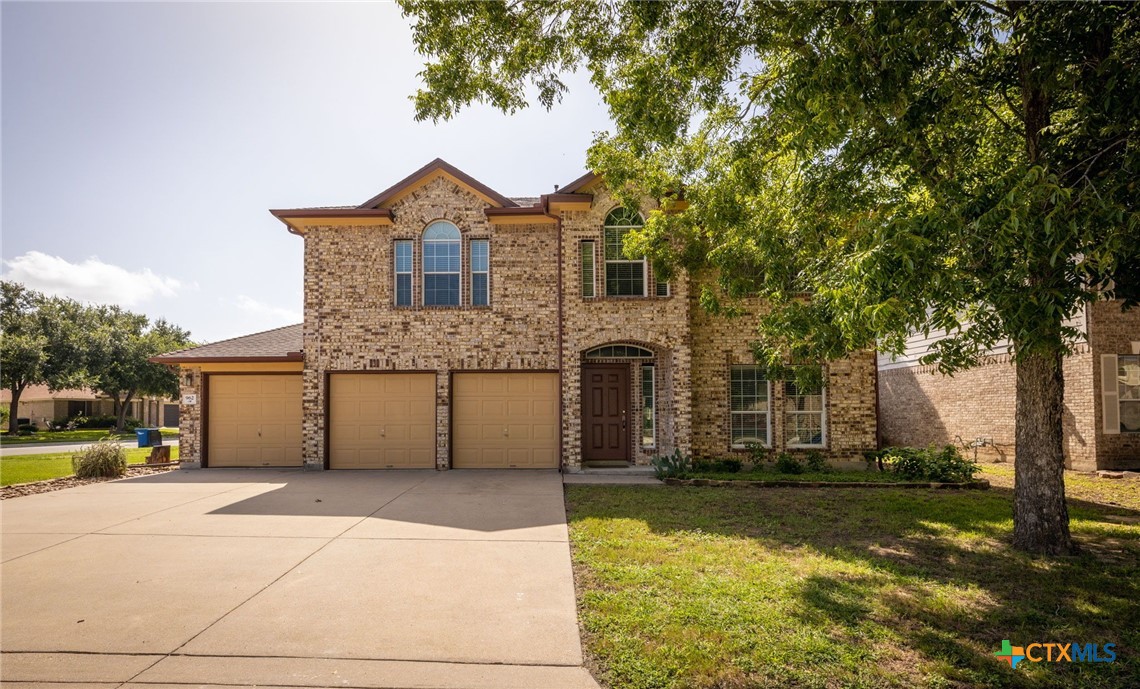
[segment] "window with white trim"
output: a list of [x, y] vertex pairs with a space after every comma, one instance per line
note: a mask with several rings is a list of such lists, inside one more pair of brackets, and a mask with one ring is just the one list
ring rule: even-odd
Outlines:
[[1117, 355], [1116, 372], [1117, 396], [1119, 414], [1119, 433], [1140, 433], [1140, 356]]
[[824, 391], [822, 387], [802, 388], [792, 381], [786, 381], [785, 386], [785, 445], [791, 448], [814, 447], [823, 447], [825, 443], [825, 410]]
[[642, 446], [649, 448], [655, 447], [655, 366], [651, 364], [642, 364], [641, 369], [642, 401]]
[[471, 306], [489, 306], [489, 240], [483, 239], [475, 239], [470, 242], [471, 282], [470, 286]]
[[770, 384], [763, 369], [756, 365], [732, 365], [730, 373], [730, 439], [732, 447], [744, 448], [753, 442], [770, 448]]
[[399, 240], [394, 243], [395, 306], [408, 307], [412, 306], [413, 262], [414, 243], [410, 240]]
[[423, 232], [423, 302], [425, 306], [459, 306], [461, 302], [460, 286], [461, 258], [461, 235], [459, 229], [452, 223], [445, 221], [437, 221], [430, 224]]
[[595, 295], [595, 241], [582, 241], [579, 246], [580, 250], [581, 280], [581, 295], [585, 298], [593, 298]]
[[632, 230], [641, 228], [644, 224], [640, 213], [620, 207], [610, 212], [605, 221], [604, 236], [605, 282], [606, 296], [646, 296], [646, 262], [644, 258], [633, 260], [628, 259], [623, 252], [623, 243], [626, 235]]

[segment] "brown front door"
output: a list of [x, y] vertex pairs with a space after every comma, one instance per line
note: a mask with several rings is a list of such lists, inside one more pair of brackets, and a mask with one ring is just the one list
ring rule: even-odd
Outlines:
[[596, 364], [582, 366], [582, 393], [583, 461], [607, 460], [630, 461], [629, 409], [630, 393], [629, 366], [622, 364]]

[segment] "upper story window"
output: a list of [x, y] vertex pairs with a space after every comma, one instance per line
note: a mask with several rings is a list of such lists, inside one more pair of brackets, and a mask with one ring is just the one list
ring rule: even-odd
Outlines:
[[605, 221], [604, 232], [605, 282], [606, 296], [646, 296], [646, 259], [629, 260], [625, 256], [622, 249], [625, 236], [632, 230], [640, 228], [644, 225], [644, 220], [638, 212], [619, 207], [610, 212]]
[[413, 240], [397, 240], [394, 244], [395, 303], [396, 306], [412, 307]]
[[489, 241], [485, 239], [475, 239], [470, 242], [470, 261], [471, 281], [470, 290], [472, 306], [489, 306]]
[[461, 255], [461, 235], [459, 229], [452, 223], [445, 221], [432, 222], [424, 231], [422, 236], [423, 252], [423, 302], [425, 306], [459, 306], [461, 302], [460, 291]]

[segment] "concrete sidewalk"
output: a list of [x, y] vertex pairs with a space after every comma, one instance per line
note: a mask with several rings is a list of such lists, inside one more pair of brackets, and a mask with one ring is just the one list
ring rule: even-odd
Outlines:
[[[43, 454], [63, 453], [74, 452], [94, 443], [93, 441], [78, 441], [76, 442], [35, 444], [37, 443], [0, 445], [0, 457], [21, 456]], [[137, 440], [129, 439], [118, 442], [121, 446], [128, 449], [137, 447]], [[177, 447], [180, 442], [176, 439], [164, 439], [163, 445]]]
[[582, 664], [560, 474], [552, 471], [460, 471], [316, 472], [218, 469], [174, 472], [3, 501], [2, 678], [6, 684], [83, 683], [91, 686], [234, 685], [333, 687], [597, 687]]

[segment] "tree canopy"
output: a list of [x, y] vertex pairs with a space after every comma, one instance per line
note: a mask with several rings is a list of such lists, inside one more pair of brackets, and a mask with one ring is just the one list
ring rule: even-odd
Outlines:
[[140, 395], [176, 397], [178, 393], [178, 376], [167, 366], [148, 362], [149, 357], [191, 345], [189, 332], [160, 319], [151, 324], [147, 316], [126, 311], [117, 306], [83, 305], [73, 300], [46, 296], [13, 282], [0, 282], [0, 319], [4, 334], [1, 340], [0, 384], [13, 392], [8, 431], [16, 433], [20, 393], [29, 385], [46, 385], [53, 390], [74, 387], [89, 387], [113, 399], [118, 430], [123, 428], [129, 401]]
[[483, 101], [511, 113], [533, 100], [551, 108], [566, 90], [561, 74], [584, 67], [608, 106], [616, 130], [597, 135], [587, 160], [627, 205], [648, 194], [663, 203], [626, 242], [628, 255], [649, 255], [657, 271], [713, 269], [717, 281], [704, 287], [702, 301], [709, 309], [734, 311], [739, 296], [762, 295], [772, 309], [757, 315], [757, 357], [770, 365], [831, 359], [868, 347], [899, 354], [913, 332], [945, 334], [926, 361], [947, 372], [973, 366], [1000, 340], [1009, 339], [1018, 369], [1018, 471], [1041, 470], [1019, 480], [1019, 495], [1039, 485], [1050, 495], [1020, 504], [1014, 540], [1028, 549], [1061, 551], [1069, 544], [1063, 496], [1060, 418], [1063, 390], [1059, 361], [1080, 335], [1064, 323], [1092, 299], [1119, 298], [1130, 306], [1140, 298], [1140, 217], [1137, 212], [1140, 145], [1140, 5], [1133, 3], [956, 2], [926, 3], [743, 2], [581, 3], [574, 2], [448, 3], [402, 0], [418, 48], [429, 58], [415, 102], [418, 119], [453, 118], [464, 105]]

